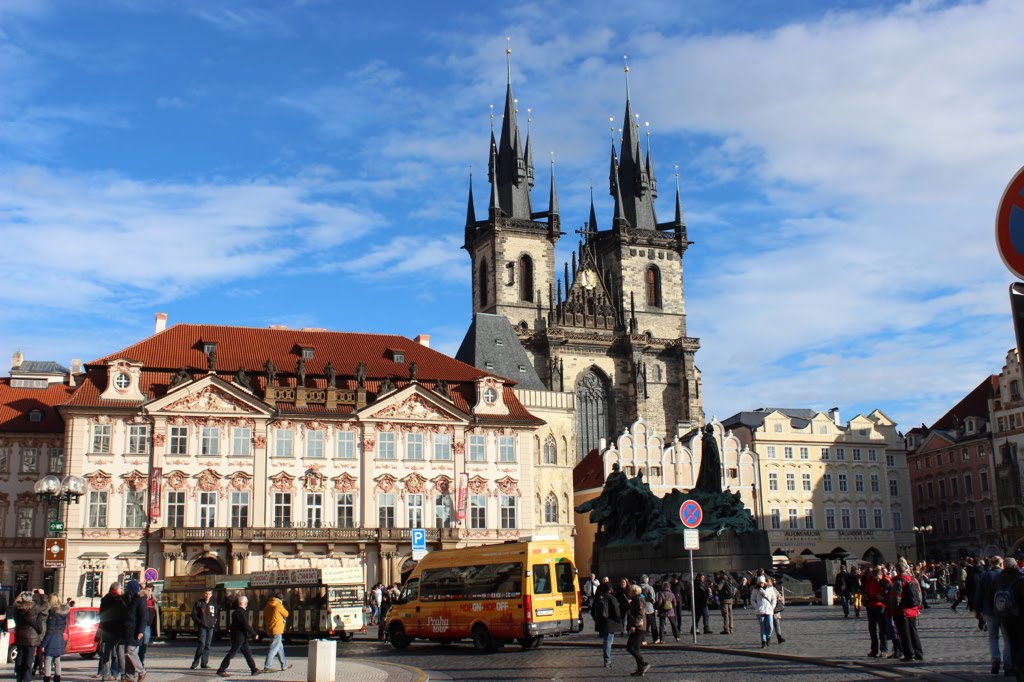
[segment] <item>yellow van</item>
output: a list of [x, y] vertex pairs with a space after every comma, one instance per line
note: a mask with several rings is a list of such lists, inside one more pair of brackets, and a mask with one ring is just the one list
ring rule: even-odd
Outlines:
[[572, 547], [562, 540], [516, 542], [433, 552], [426, 555], [413, 570], [403, 589], [400, 599], [390, 608], [385, 625], [389, 640], [397, 649], [405, 649], [416, 638], [446, 643], [469, 638], [478, 650], [491, 651], [514, 639], [525, 649], [537, 648], [545, 635], [558, 635], [581, 631], [582, 627], [580, 594]]

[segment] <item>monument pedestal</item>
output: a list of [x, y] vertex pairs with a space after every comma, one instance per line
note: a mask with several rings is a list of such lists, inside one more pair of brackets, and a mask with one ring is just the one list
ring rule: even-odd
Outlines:
[[[595, 543], [594, 564], [600, 577], [609, 576], [613, 581], [621, 577], [637, 578], [644, 573], [653, 577], [665, 574], [689, 574], [689, 552], [683, 549], [683, 531], [675, 531], [649, 542], [638, 540], [609, 542], [598, 539]], [[713, 532], [700, 532], [700, 550], [694, 551], [694, 570], [698, 573], [710, 574], [721, 570], [732, 571], [754, 571], [759, 568], [771, 569], [772, 563], [767, 532], [758, 530], [741, 534], [728, 530], [720, 534]]]

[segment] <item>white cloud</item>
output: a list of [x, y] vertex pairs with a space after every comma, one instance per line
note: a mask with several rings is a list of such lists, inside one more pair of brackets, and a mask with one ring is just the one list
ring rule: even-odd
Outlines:
[[427, 238], [416, 236], [395, 237], [386, 243], [372, 248], [362, 255], [348, 259], [337, 267], [343, 271], [358, 274], [363, 278], [379, 283], [392, 282], [414, 290], [433, 282], [465, 283], [469, 275], [468, 262], [461, 250], [461, 245], [455, 237]]
[[301, 256], [322, 255], [320, 251], [358, 238], [379, 218], [374, 212], [317, 199], [318, 186], [294, 181], [255, 180], [245, 183], [144, 183], [115, 175], [57, 174], [38, 168], [18, 168], [0, 172], [0, 229], [5, 247], [0, 254], [0, 273], [9, 284], [0, 291], [0, 301], [58, 309], [73, 309], [125, 299], [166, 300], [220, 282], [248, 279], [290, 264]]

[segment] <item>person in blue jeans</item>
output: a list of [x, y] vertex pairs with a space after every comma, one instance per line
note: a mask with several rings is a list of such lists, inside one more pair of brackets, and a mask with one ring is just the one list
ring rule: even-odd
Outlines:
[[191, 669], [195, 669], [198, 667], [209, 668], [209, 654], [217, 622], [217, 608], [212, 599], [213, 594], [211, 590], [206, 590], [202, 598], [195, 603], [191, 616], [193, 623], [197, 626], [198, 640]]
[[602, 641], [602, 647], [603, 663], [606, 668], [612, 668], [611, 654], [615, 634], [621, 630], [622, 624], [622, 613], [617, 599], [611, 593], [611, 587], [607, 582], [598, 586], [592, 601], [591, 613], [595, 622], [595, 627]]
[[772, 633], [775, 608], [778, 603], [778, 594], [775, 588], [767, 583], [767, 578], [763, 575], [758, 577], [757, 587], [752, 591], [751, 596], [752, 604], [759, 623], [761, 644], [762, 648], [769, 647]]

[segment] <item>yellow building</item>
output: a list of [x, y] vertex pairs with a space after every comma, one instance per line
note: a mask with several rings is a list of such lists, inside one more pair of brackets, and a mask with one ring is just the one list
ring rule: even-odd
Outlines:
[[755, 515], [761, 519], [760, 527], [768, 532], [774, 555], [798, 562], [817, 554], [868, 561], [894, 561], [898, 554], [906, 554], [914, 542], [911, 494], [904, 441], [893, 422], [879, 410], [852, 418], [845, 426], [840, 423], [838, 408], [825, 413], [804, 409], [763, 409], [739, 413], [723, 421], [723, 426], [757, 455], [760, 485]]

